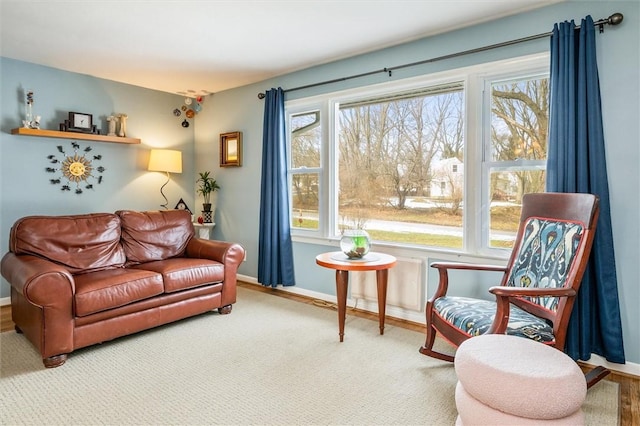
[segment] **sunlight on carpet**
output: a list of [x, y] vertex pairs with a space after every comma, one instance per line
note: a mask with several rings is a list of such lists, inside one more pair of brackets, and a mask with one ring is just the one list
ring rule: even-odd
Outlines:
[[[456, 377], [452, 364], [432, 359], [417, 352], [425, 337], [420, 333], [388, 325], [383, 336], [378, 335], [378, 322], [347, 315], [344, 343], [338, 343], [337, 312], [248, 289], [238, 288], [238, 300], [230, 315], [207, 314], [74, 352], [62, 367], [45, 370], [38, 354], [25, 337], [12, 332], [0, 333], [0, 424], [84, 424], [274, 424], [285, 425], [346, 424], [361, 425], [406, 424], [453, 425], [456, 415], [454, 392]], [[588, 425], [618, 424], [618, 384], [602, 381], [590, 390], [583, 408]]]

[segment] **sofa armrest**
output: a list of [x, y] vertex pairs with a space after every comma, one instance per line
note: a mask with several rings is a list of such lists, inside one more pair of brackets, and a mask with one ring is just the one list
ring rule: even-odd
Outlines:
[[60, 306], [64, 304], [71, 304], [75, 290], [74, 279], [67, 269], [62, 266], [42, 258], [30, 255], [16, 255], [10, 252], [3, 257], [0, 268], [3, 276], [15, 290], [33, 304], [40, 306]]
[[208, 259], [217, 261], [224, 264], [227, 267], [237, 268], [244, 258], [245, 251], [243, 247], [236, 243], [215, 240], [211, 240], [196, 238], [192, 238], [189, 242], [186, 249], [186, 257]]
[[[45, 259], [30, 255], [19, 255], [9, 252], [3, 257], [0, 267], [2, 275], [11, 285], [12, 317], [16, 325], [38, 349], [45, 360], [51, 357], [65, 356], [74, 349], [73, 331], [74, 325], [73, 301], [75, 292], [75, 283], [73, 277], [66, 268]], [[56, 361], [52, 360], [50, 365], [53, 366]], [[49, 365], [46, 360], [44, 365]]]
[[245, 251], [243, 247], [236, 243], [214, 240], [209, 240], [196, 238], [192, 238], [187, 245], [185, 256], [192, 258], [198, 258], [214, 260], [224, 264], [224, 283], [221, 294], [221, 307], [228, 307], [236, 302], [237, 288], [237, 271], [240, 264], [244, 259]]

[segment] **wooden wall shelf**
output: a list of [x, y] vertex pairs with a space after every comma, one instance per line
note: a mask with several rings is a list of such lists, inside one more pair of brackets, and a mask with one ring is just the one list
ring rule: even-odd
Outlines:
[[111, 136], [74, 132], [66, 132], [50, 130], [23, 128], [15, 128], [11, 130], [11, 134], [17, 135], [56, 138], [70, 139], [83, 140], [89, 140], [93, 141], [130, 144], [140, 144], [142, 140], [135, 138]]

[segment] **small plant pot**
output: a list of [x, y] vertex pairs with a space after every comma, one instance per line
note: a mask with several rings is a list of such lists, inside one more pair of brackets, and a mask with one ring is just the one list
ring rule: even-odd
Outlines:
[[212, 211], [211, 210], [211, 208], [212, 204], [210, 203], [204, 203], [203, 206], [203, 211], [208, 212]]

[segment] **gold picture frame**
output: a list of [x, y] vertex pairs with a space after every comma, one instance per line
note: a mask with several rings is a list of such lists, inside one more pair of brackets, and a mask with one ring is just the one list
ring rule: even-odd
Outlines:
[[220, 167], [238, 167], [242, 165], [242, 132], [228, 132], [220, 135]]

